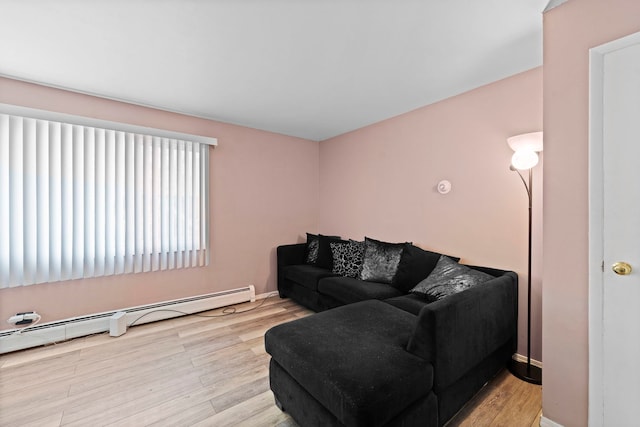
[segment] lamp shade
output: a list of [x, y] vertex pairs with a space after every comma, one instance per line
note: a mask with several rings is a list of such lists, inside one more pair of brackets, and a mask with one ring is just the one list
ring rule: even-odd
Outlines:
[[537, 153], [531, 150], [527, 149], [520, 149], [513, 154], [511, 161], [512, 166], [516, 169], [520, 170], [524, 170], [529, 169], [533, 167], [538, 163], [539, 159]]
[[543, 131], [538, 131], [540, 132], [535, 132], [518, 135], [508, 138], [507, 137], [507, 142], [510, 147], [513, 151], [527, 150], [535, 152], [539, 152], [543, 151]]

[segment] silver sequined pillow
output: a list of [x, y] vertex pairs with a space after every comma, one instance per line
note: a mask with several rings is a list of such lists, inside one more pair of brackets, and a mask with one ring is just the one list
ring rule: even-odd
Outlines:
[[364, 242], [360, 242], [351, 240], [348, 242], [332, 242], [330, 243], [333, 259], [333, 267], [332, 272], [339, 275], [353, 278], [357, 277], [362, 266], [364, 254]]
[[314, 235], [307, 232], [306, 258], [306, 264], [316, 264], [318, 258], [319, 248], [319, 239], [318, 235]]
[[485, 282], [494, 278], [494, 277], [488, 274], [463, 265], [445, 256], [441, 256], [431, 274], [419, 283], [412, 289], [408, 292], [424, 297], [430, 301], [435, 301], [465, 290], [471, 287]]
[[363, 265], [359, 275], [360, 280], [391, 284], [397, 271], [405, 244], [403, 243], [391, 243], [383, 242], [365, 237], [365, 245]]

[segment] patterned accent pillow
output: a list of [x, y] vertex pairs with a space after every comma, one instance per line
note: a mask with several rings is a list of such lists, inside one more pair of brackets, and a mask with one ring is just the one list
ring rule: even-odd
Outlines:
[[406, 243], [388, 243], [365, 237], [365, 247], [363, 263], [359, 276], [360, 280], [391, 284], [397, 271], [403, 251]]
[[341, 241], [339, 236], [326, 236], [321, 234], [315, 235], [307, 232], [307, 238], [305, 260], [306, 264], [316, 265], [318, 267], [330, 269], [332, 268], [332, 257], [329, 243], [333, 241]]
[[445, 297], [465, 290], [485, 282], [494, 278], [494, 277], [488, 274], [463, 265], [445, 256], [440, 256], [439, 260], [430, 275], [415, 286], [409, 292], [424, 297], [431, 302], [439, 300]]
[[306, 256], [306, 264], [316, 264], [318, 256], [319, 246], [319, 239], [318, 235], [307, 233]]
[[333, 266], [332, 273], [347, 277], [356, 278], [358, 275], [362, 266], [364, 255], [364, 242], [360, 242], [351, 240], [348, 242], [331, 242], [330, 245], [333, 257]]

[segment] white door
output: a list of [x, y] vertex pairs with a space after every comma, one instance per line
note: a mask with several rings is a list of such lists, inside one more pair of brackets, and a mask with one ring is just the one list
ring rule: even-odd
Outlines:
[[[591, 86], [591, 141], [590, 162], [592, 167], [590, 189], [592, 200], [590, 245], [592, 258], [590, 301], [590, 389], [589, 406], [591, 426], [638, 426], [640, 422], [640, 35], [636, 34], [592, 50]], [[600, 223], [601, 231], [594, 231], [595, 221]], [[600, 213], [594, 212], [598, 204], [602, 205]]]

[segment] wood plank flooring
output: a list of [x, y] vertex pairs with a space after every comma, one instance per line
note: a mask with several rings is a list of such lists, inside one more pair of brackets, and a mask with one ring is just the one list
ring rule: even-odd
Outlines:
[[[266, 330], [277, 324], [309, 315], [310, 311], [289, 300], [274, 297], [237, 306], [237, 314], [222, 316], [221, 309], [201, 314], [214, 317], [187, 316], [134, 327], [121, 337], [114, 338], [105, 333], [48, 346], [31, 349], [0, 356], [0, 426], [12, 427], [89, 426], [262, 426], [295, 427], [297, 423], [276, 407], [268, 383], [268, 356], [264, 349], [263, 335]], [[493, 426], [525, 427], [538, 426], [541, 413], [541, 387], [525, 383], [503, 371], [482, 390], [448, 423], [448, 427]]]

